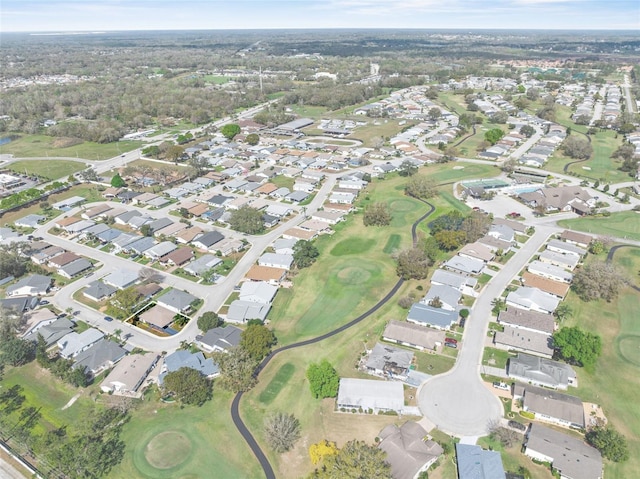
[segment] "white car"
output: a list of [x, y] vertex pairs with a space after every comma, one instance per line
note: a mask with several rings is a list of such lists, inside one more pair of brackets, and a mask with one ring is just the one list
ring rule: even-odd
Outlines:
[[493, 385], [493, 387], [498, 389], [505, 390], [510, 390], [510, 385], [507, 384], [503, 382], [494, 382]]

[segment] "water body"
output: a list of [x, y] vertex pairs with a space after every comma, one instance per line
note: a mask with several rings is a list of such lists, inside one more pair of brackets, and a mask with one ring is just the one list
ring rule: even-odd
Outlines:
[[0, 138], [0, 146], [3, 145], [10, 143], [12, 140], [12, 138], [10, 137], [3, 137], [5, 138]]

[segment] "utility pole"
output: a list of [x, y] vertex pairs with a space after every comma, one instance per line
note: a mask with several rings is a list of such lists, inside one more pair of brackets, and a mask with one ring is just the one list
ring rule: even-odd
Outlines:
[[259, 82], [261, 94], [261, 95], [265, 94], [263, 92], [263, 83], [262, 74], [261, 65], [259, 68]]

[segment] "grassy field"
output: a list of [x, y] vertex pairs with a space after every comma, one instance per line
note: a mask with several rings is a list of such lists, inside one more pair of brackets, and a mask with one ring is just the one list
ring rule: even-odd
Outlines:
[[[579, 388], [569, 391], [585, 400], [601, 405], [610, 423], [627, 438], [630, 450], [630, 460], [621, 464], [606, 462], [604, 477], [611, 479], [621, 479], [635, 476], [640, 469], [640, 406], [637, 399], [637, 393], [640, 387], [638, 379], [640, 372], [640, 324], [637, 320], [640, 301], [640, 293], [626, 287], [612, 304], [601, 301], [587, 303], [580, 301], [574, 293], [570, 292], [566, 300], [573, 311], [573, 316], [566, 320], [566, 326], [578, 325], [582, 328], [601, 335], [604, 348], [593, 374], [577, 367]], [[620, 249], [614, 258], [614, 264], [624, 267], [638, 263], [638, 253], [630, 249]], [[637, 284], [637, 274], [631, 279]]]
[[510, 472], [517, 473], [521, 466], [530, 472], [532, 479], [551, 479], [554, 477], [548, 467], [538, 464], [536, 464], [528, 457], [521, 453], [520, 443], [516, 444], [509, 448], [505, 448], [499, 441], [496, 441], [489, 437], [484, 437], [479, 439], [478, 444], [485, 449], [489, 449], [500, 452], [502, 459], [505, 471]]
[[290, 108], [295, 114], [301, 117], [307, 117], [316, 120], [320, 119], [327, 114], [328, 110], [326, 107], [316, 106], [311, 106], [291, 105]]
[[430, 165], [424, 168], [420, 169], [419, 174], [423, 174], [428, 176], [438, 183], [451, 183], [468, 179], [477, 178], [490, 178], [498, 175], [502, 172], [496, 166], [492, 165], [473, 163], [467, 163], [455, 162], [435, 165]]
[[[365, 126], [361, 126], [355, 129], [353, 133], [347, 137], [350, 139], [359, 140], [363, 142], [363, 146], [368, 147], [375, 147], [376, 139], [383, 138], [385, 141], [392, 137], [403, 130], [409, 128], [418, 122], [412, 121], [406, 121], [401, 126], [400, 123], [403, 120], [385, 119], [374, 120], [372, 119], [366, 119], [369, 123]], [[374, 121], [380, 124], [374, 124]], [[358, 120], [362, 121], [362, 117]]]
[[586, 217], [559, 221], [558, 224], [563, 227], [594, 234], [624, 238], [640, 241], [640, 214], [630, 211], [613, 213], [608, 217]]
[[10, 170], [20, 174], [35, 175], [52, 180], [63, 178], [65, 179], [70, 175], [86, 168], [85, 163], [71, 160], [59, 160], [51, 159], [48, 160], [18, 161], [10, 164], [7, 168]]
[[[437, 102], [443, 105], [449, 110], [454, 112], [459, 115], [471, 113], [467, 109], [464, 100], [464, 96], [455, 94], [450, 92], [439, 92]], [[482, 113], [475, 112], [479, 115]]]
[[181, 407], [177, 403], [167, 404], [159, 402], [157, 394], [152, 394], [134, 411], [132, 419], [125, 427], [121, 436], [126, 444], [125, 457], [121, 464], [114, 468], [108, 477], [115, 478], [158, 479], [181, 478], [204, 479], [212, 477], [212, 470], [219, 478], [260, 477], [261, 471], [248, 447], [232, 423], [229, 412], [232, 394], [219, 390], [215, 390], [213, 400], [200, 407]]
[[56, 147], [56, 138], [44, 135], [25, 135], [4, 145], [0, 146], [0, 154], [12, 154], [16, 157], [72, 157], [83, 158], [89, 160], [103, 160], [112, 158], [126, 152], [139, 148], [144, 143], [139, 141], [122, 141], [104, 144], [89, 142], [85, 142], [69, 147]]
[[[508, 131], [505, 125], [490, 123], [479, 125], [476, 126], [476, 133], [465, 140], [457, 146], [460, 152], [460, 156], [471, 158], [476, 158], [477, 156], [479, 145], [485, 141], [484, 136], [487, 131], [495, 128], [500, 129], [506, 132]], [[455, 140], [454, 144], [460, 140]], [[472, 131], [468, 132], [472, 134]]]

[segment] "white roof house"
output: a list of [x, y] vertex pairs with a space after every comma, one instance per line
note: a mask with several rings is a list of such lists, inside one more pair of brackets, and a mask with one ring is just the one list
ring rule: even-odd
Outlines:
[[289, 270], [293, 262], [293, 256], [288, 254], [266, 253], [258, 259], [258, 264], [262, 266], [274, 267]]
[[346, 378], [341, 378], [340, 383], [337, 401], [337, 408], [342, 409], [349, 410], [353, 409], [366, 411], [370, 409], [375, 412], [382, 411], [392, 411], [401, 412], [404, 407], [404, 391], [402, 383], [393, 381], [384, 381], [364, 379]]
[[433, 284], [425, 296], [420, 302], [428, 306], [437, 297], [443, 305], [439, 306], [443, 309], [451, 311], [456, 311], [462, 296], [462, 293], [458, 290], [446, 285], [439, 285]]
[[138, 273], [130, 270], [123, 270], [119, 269], [108, 275], [103, 278], [103, 283], [110, 285], [119, 289], [124, 289], [134, 284], [139, 280]]
[[547, 243], [547, 249], [554, 252], [567, 255], [572, 255], [576, 256], [580, 258], [587, 254], [587, 250], [576, 245], [562, 241], [557, 239], [553, 239]]
[[87, 349], [92, 345], [104, 337], [103, 333], [97, 329], [90, 328], [80, 333], [72, 332], [57, 341], [60, 356], [67, 359], [74, 357], [81, 352]]
[[450, 259], [444, 263], [444, 267], [449, 270], [457, 273], [462, 274], [467, 276], [480, 274], [484, 268], [485, 263], [481, 260], [458, 256], [455, 256]]
[[548, 249], [539, 254], [539, 261], [563, 268], [567, 269], [572, 270], [576, 267], [581, 257], [575, 255], [569, 254], [563, 254], [552, 251]]
[[527, 265], [527, 270], [533, 274], [549, 279], [566, 283], [570, 283], [573, 278], [573, 274], [564, 270], [563, 268], [536, 260]]
[[473, 296], [475, 295], [474, 287], [477, 285], [477, 280], [473, 278], [442, 269], [436, 269], [432, 275], [431, 282], [434, 285], [445, 285], [456, 289], [462, 293]]
[[248, 281], [242, 283], [239, 293], [239, 299], [243, 301], [248, 301], [266, 304], [270, 304], [278, 291], [278, 287], [263, 281]]
[[169, 241], [163, 241], [146, 250], [143, 254], [148, 257], [153, 259], [157, 259], [162, 257], [176, 250], [177, 246], [173, 243]]
[[561, 300], [555, 296], [532, 287], [519, 287], [516, 291], [512, 291], [507, 295], [506, 300], [507, 305], [523, 309], [536, 311], [550, 314], [554, 312]]
[[34, 274], [21, 279], [13, 285], [8, 287], [6, 291], [7, 296], [15, 296], [30, 295], [28, 296], [42, 295], [46, 294], [52, 282], [52, 278], [44, 275]]

